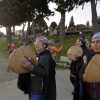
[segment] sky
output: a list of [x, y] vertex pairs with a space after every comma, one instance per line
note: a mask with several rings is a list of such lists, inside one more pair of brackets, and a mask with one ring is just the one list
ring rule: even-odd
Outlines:
[[[84, 8], [83, 10], [81, 5], [80, 7], [79, 5], [79, 7], [74, 9], [70, 12], [68, 12], [70, 13], [66, 12], [66, 18], [65, 25], [67, 25], [68, 27], [71, 16], [75, 17], [74, 18], [75, 25], [76, 24], [86, 24], [87, 21], [89, 21], [91, 26], [91, 20], [92, 20], [91, 15], [91, 7], [90, 3], [85, 3]], [[55, 11], [55, 16], [50, 16], [49, 19], [51, 20], [46, 20], [46, 21], [48, 24], [49, 26], [53, 20], [54, 21], [58, 24], [59, 24], [60, 18], [61, 16], [59, 12]], [[100, 2], [98, 2], [97, 7], [97, 15], [100, 16], [100, 10], [99, 12], [100, 6]], [[51, 3], [50, 5], [50, 9], [54, 11], [54, 8], [56, 8], [56, 5]]]
[[[65, 25], [67, 25], [68, 27], [69, 23], [71, 16], [75, 17], [74, 18], [75, 25], [80, 24], [86, 24], [86, 23], [88, 20], [91, 26], [91, 19], [92, 21], [91, 14], [91, 7], [90, 3], [86, 3], [84, 6], [84, 9], [82, 9], [82, 6], [78, 6], [80, 7], [74, 9], [70, 12], [68, 12], [70, 13], [66, 12], [66, 16]], [[53, 16], [49, 16], [48, 19], [49, 19], [48, 21], [45, 17], [45, 20], [48, 26], [50, 26], [51, 22], [55, 21], [58, 25], [61, 17], [60, 13], [54, 10], [54, 8], [58, 7], [55, 5], [57, 4], [51, 3], [49, 5], [49, 9], [55, 12], [55, 15]], [[99, 12], [100, 6], [100, 2], [98, 2], [97, 7], [97, 15], [100, 16], [100, 10]], [[5, 35], [6, 33], [6, 31], [4, 27], [2, 28], [0, 28], [0, 31], [4, 33]], [[16, 30], [18, 30], [22, 29], [22, 26], [16, 26]]]

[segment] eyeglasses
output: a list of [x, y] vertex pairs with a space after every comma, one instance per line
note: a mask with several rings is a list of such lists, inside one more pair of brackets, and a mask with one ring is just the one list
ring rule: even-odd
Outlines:
[[100, 43], [100, 40], [94, 40], [96, 41], [91, 41], [91, 43]]

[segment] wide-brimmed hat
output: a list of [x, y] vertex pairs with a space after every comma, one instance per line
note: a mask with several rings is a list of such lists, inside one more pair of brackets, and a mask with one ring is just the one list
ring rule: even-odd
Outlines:
[[67, 54], [69, 57], [72, 56], [77, 57], [81, 57], [83, 55], [83, 51], [81, 47], [77, 46], [73, 46], [69, 48], [67, 52]]

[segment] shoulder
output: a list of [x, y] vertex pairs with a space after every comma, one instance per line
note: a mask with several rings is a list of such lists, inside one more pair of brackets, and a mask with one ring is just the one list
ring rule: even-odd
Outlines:
[[83, 55], [83, 60], [85, 64], [89, 64], [88, 63], [92, 58], [95, 54], [95, 53], [90, 50], [88, 50], [86, 54]]

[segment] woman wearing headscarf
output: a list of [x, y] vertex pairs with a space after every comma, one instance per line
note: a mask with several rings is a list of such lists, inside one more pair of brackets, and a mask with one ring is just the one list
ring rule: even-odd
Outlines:
[[94, 55], [89, 62], [86, 67], [83, 75], [83, 79], [85, 83], [85, 85], [87, 96], [86, 100], [100, 100], [100, 76], [99, 78], [100, 74], [100, 32], [95, 34], [94, 34], [91, 40], [91, 48], [94, 53]]

